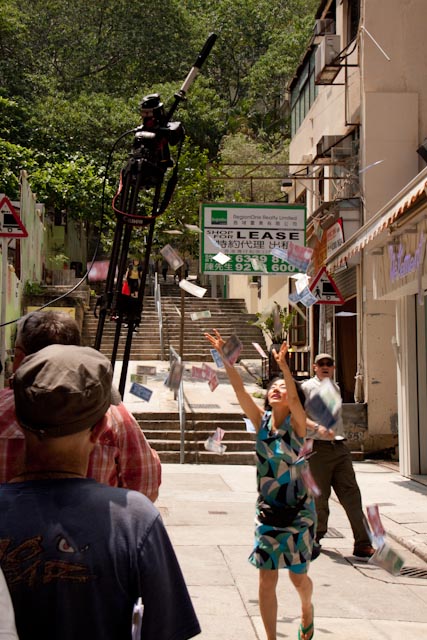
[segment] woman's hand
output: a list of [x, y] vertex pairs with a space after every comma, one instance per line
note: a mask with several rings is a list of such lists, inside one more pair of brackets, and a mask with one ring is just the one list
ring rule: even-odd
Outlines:
[[289, 346], [288, 346], [287, 342], [283, 342], [278, 353], [274, 348], [272, 351], [274, 357], [281, 370], [282, 370], [282, 366], [283, 366], [287, 367], [286, 356], [289, 350]]
[[214, 336], [208, 333], [204, 334], [207, 339], [213, 347], [214, 348], [220, 353], [221, 356], [222, 352], [222, 348], [226, 342], [222, 337], [217, 329], [213, 329]]
[[334, 440], [335, 438], [335, 434], [334, 430], [330, 429], [327, 428], [321, 425], [319, 425], [317, 431], [318, 434], [321, 440]]

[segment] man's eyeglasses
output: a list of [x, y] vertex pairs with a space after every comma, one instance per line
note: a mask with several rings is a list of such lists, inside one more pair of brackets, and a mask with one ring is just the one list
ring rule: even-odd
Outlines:
[[326, 366], [327, 367], [331, 367], [334, 365], [333, 361], [329, 360], [321, 360], [316, 363], [316, 365], [322, 367]]

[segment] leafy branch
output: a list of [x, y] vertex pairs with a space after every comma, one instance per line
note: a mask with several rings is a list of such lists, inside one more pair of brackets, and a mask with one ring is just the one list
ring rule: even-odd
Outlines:
[[256, 312], [257, 320], [255, 321], [249, 321], [250, 324], [260, 327], [263, 332], [270, 338], [273, 344], [280, 344], [287, 339], [289, 331], [296, 313], [294, 309], [288, 313], [287, 307], [283, 307], [276, 302], [275, 301], [272, 309], [266, 312]]

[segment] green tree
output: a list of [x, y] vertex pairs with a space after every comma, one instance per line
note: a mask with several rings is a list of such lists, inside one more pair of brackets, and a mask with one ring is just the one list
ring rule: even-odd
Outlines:
[[189, 60], [192, 47], [191, 25], [177, 0], [164, 0], [160, 3], [141, 4], [128, 0], [104, 0], [100, 2], [88, 2], [84, 0], [22, 0], [1, 0], [0, 10], [5, 22], [0, 36], [4, 46], [1, 67], [9, 83], [8, 87], [23, 96], [28, 89], [39, 95], [57, 90], [75, 94], [83, 90], [106, 91], [114, 95], [128, 95], [134, 93], [141, 84], [173, 79], [182, 73]]
[[4, 193], [13, 199], [19, 200], [19, 185], [20, 171], [24, 169], [31, 170], [32, 167], [36, 166], [36, 160], [33, 156], [31, 150], [19, 145], [11, 143], [0, 138], [0, 193]]
[[[67, 211], [70, 216], [93, 221], [100, 210], [104, 167], [114, 144], [107, 184], [108, 201], [117, 184], [121, 165], [125, 163], [132, 144], [132, 134], [117, 143], [119, 136], [139, 124], [138, 104], [144, 95], [158, 91], [168, 109], [209, 32], [216, 31], [218, 39], [200, 76], [174, 116], [184, 124], [187, 137], [181, 160], [178, 187], [168, 210], [158, 221], [159, 232], [167, 226], [198, 219], [198, 199], [210, 199], [225, 195], [237, 200], [249, 198], [242, 183], [207, 179], [206, 164], [215, 159], [217, 163], [253, 160], [258, 163], [281, 162], [286, 158], [287, 135], [285, 89], [298, 61], [308, 36], [316, 0], [219, 0], [215, 3], [204, 0], [170, 0], [143, 6], [129, 0], [105, 0], [89, 3], [85, 0], [0, 0], [0, 182], [3, 190], [17, 198], [19, 169], [27, 169], [34, 189], [50, 208]], [[256, 200], [275, 199], [267, 180], [258, 183]]]
[[88, 154], [95, 160], [104, 163], [114, 143], [121, 134], [139, 125], [138, 100], [115, 97], [105, 93], [83, 92], [76, 96], [67, 97], [65, 93], [44, 96], [35, 101], [29, 121], [29, 136], [28, 143], [33, 147], [43, 149], [47, 152], [62, 155], [73, 153], [81, 153]]
[[71, 219], [95, 222], [100, 218], [104, 167], [99, 167], [82, 154], [76, 154], [66, 160], [52, 160], [45, 163], [40, 167], [36, 168], [30, 173], [29, 178], [32, 190], [36, 193], [40, 201], [44, 202], [47, 209], [53, 211], [60, 211], [66, 213]]
[[214, 3], [203, 0], [186, 0], [187, 9], [195, 15], [200, 15], [202, 24], [218, 34], [218, 45], [213, 49], [209, 73], [220, 95], [229, 105], [228, 131], [232, 133], [249, 126], [256, 134], [270, 135], [283, 130], [283, 121], [286, 116], [286, 87], [294, 72], [312, 29], [314, 12], [319, 0], [220, 0]]

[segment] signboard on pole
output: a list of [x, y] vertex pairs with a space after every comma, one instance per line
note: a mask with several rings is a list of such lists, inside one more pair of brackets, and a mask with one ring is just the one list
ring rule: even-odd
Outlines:
[[18, 238], [27, 237], [28, 233], [9, 199], [5, 196], [0, 196], [0, 237], [11, 237]]
[[[203, 203], [201, 207], [200, 215], [201, 221], [201, 272], [208, 274], [261, 274], [278, 275], [298, 272], [298, 269], [280, 258], [271, 254], [272, 249], [277, 248], [287, 250], [289, 241], [304, 248], [306, 236], [306, 209], [304, 205], [237, 203]], [[231, 258], [226, 261], [214, 259], [219, 253]]]
[[327, 244], [326, 246], [327, 256], [331, 255], [334, 252], [344, 243], [343, 220], [340, 218], [326, 230], [326, 240]]
[[313, 280], [309, 287], [310, 290], [317, 300], [317, 304], [335, 304], [340, 305], [344, 304], [344, 299], [339, 291], [337, 286], [331, 276], [327, 273], [326, 268], [323, 266]]

